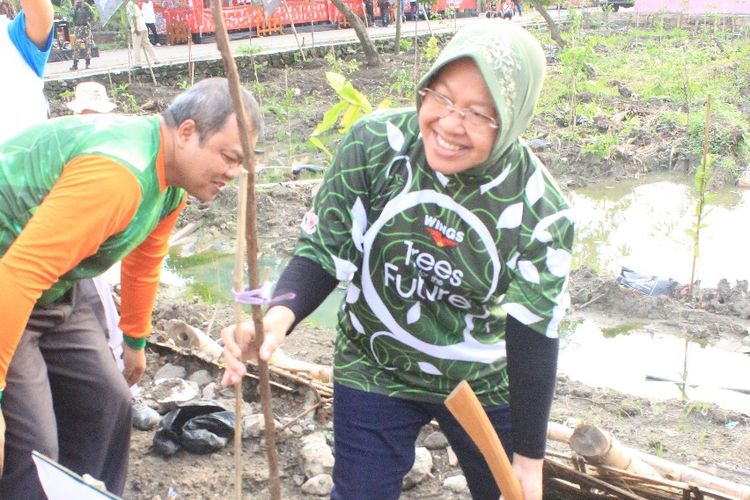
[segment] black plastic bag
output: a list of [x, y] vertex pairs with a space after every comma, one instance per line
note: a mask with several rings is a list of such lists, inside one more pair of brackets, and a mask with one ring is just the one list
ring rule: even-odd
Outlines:
[[182, 428], [182, 434], [180, 438], [180, 442], [187, 451], [197, 454], [207, 454], [218, 450], [224, 447], [234, 436], [235, 413], [231, 411], [221, 411], [194, 417], [188, 420]]
[[153, 446], [158, 455], [167, 456], [173, 455], [183, 447], [190, 452], [203, 454], [212, 452], [222, 448], [233, 438], [234, 426], [234, 413], [228, 411], [223, 407], [212, 401], [201, 401], [181, 406], [173, 410], [163, 417], [153, 439]]
[[616, 282], [620, 284], [633, 289], [645, 295], [653, 296], [656, 295], [673, 295], [679, 286], [678, 282], [670, 278], [662, 278], [651, 275], [645, 275], [623, 266], [621, 270], [621, 274], [616, 278]]

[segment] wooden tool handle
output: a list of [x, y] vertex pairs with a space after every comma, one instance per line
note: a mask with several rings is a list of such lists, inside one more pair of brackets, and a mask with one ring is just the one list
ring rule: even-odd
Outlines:
[[484, 457], [497, 484], [506, 500], [523, 500], [523, 494], [520, 483], [513, 469], [500, 440], [481, 404], [468, 383], [464, 380], [457, 386], [445, 400], [445, 404], [476, 445]]

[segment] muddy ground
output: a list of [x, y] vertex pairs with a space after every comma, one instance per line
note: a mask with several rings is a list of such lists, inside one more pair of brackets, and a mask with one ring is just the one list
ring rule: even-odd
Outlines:
[[[604, 427], [627, 445], [681, 464], [694, 464], [733, 481], [750, 484], [750, 417], [711, 405], [679, 400], [648, 400], [582, 384], [560, 377], [551, 420], [572, 425], [581, 420]], [[736, 283], [731, 277], [716, 290], [702, 290], [693, 305], [680, 297], [646, 297], [616, 285], [612, 279], [585, 269], [576, 271], [571, 279], [572, 319], [587, 317], [607, 326], [645, 322], [659, 332], [689, 337], [708, 344], [720, 344], [734, 350], [748, 350], [748, 283]], [[210, 455], [195, 455], [182, 451], [167, 459], [156, 455], [152, 445], [154, 432], [134, 430], [126, 499], [183, 498], [187, 499], [228, 498], [233, 495], [234, 464], [231, 445]], [[329, 65], [322, 61], [311, 61], [284, 74], [283, 70], [265, 67], [258, 76], [267, 89], [261, 99], [264, 103], [267, 127], [264, 147], [272, 152], [260, 160], [268, 164], [285, 164], [288, 160], [279, 158], [284, 130], [293, 130], [296, 137], [308, 137], [326, 107], [336, 102], [323, 77]], [[540, 140], [537, 151], [564, 187], [573, 187], [619, 178], [630, 178], [664, 167], [674, 131], [665, 130], [647, 140], [629, 140], [609, 162], [580, 156], [578, 145], [555, 142], [554, 120], [538, 117], [526, 138]], [[158, 345], [170, 319], [180, 319], [216, 337], [221, 327], [233, 322], [233, 310], [227, 305], [206, 304], [198, 298], [169, 299], [161, 297], [155, 314], [153, 342], [148, 349], [149, 370], [141, 385], [146, 403], [153, 390], [153, 374], [168, 362], [185, 367], [188, 374], [207, 369], [210, 377], [202, 382], [203, 392], [230, 405], [232, 394], [215, 388], [221, 373], [216, 366]], [[297, 419], [310, 396], [304, 385], [277, 377], [273, 378], [290, 389], [273, 388], [274, 413], [281, 424], [292, 422], [278, 440], [283, 498], [311, 498], [300, 487], [305, 480], [298, 453], [302, 436], [321, 429], [330, 438], [330, 404], [324, 402], [315, 413]], [[311, 199], [312, 184], [287, 182], [258, 187], [258, 227], [262, 251], [287, 256], [292, 250], [299, 222]], [[230, 188], [209, 208], [192, 200], [179, 226], [195, 223], [197, 228], [189, 240], [192, 253], [210, 249], [231, 250], [235, 227], [235, 198]], [[387, 55], [382, 68], [367, 68], [360, 59], [360, 69], [347, 77], [376, 103], [386, 92], [396, 69], [412, 72], [413, 54], [398, 56]], [[331, 363], [333, 333], [303, 323], [286, 343], [285, 349], [292, 356], [318, 363]], [[466, 492], [453, 493], [442, 486], [444, 478], [461, 473], [450, 461], [446, 448], [432, 450], [432, 475], [404, 493], [403, 498], [469, 498]], [[246, 498], [268, 498], [266, 459], [261, 438], [251, 437], [243, 442], [244, 489]], [[131, 85], [126, 91], [141, 105], [161, 110], [179, 90], [177, 81], [172, 87], [163, 85], [155, 92], [147, 83]], [[288, 121], [277, 105], [284, 97], [285, 78], [300, 90], [298, 105], [305, 108], [315, 101], [318, 114], [292, 112]], [[627, 104], [631, 111], [653, 119], [663, 109], [632, 96]], [[260, 412], [254, 382], [249, 379], [244, 391], [252, 412]], [[53, 114], [65, 114], [63, 99], [51, 95]], [[672, 165], [688, 170], [692, 167], [687, 154]], [[426, 428], [418, 445], [435, 430]], [[550, 443], [552, 449], [569, 452], [564, 446]], [[242, 75], [246, 81], [254, 81], [254, 75]]]

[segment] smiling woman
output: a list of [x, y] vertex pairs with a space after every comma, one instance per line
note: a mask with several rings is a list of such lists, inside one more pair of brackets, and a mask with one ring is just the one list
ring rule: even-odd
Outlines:
[[[458, 173], [472, 168], [488, 159], [499, 128], [491, 95], [475, 63], [470, 59], [461, 59], [444, 68], [431, 84], [436, 90], [425, 86], [418, 92], [423, 101], [419, 116], [419, 126], [423, 134], [427, 161], [434, 170], [447, 175]], [[474, 89], [473, 93], [467, 93], [462, 89]]]
[[[264, 317], [265, 340], [259, 355], [266, 360], [298, 322], [305, 318], [341, 281], [351, 280], [339, 319], [335, 357], [334, 434], [336, 457], [332, 498], [398, 499], [404, 476], [414, 461], [414, 444], [421, 427], [435, 417], [457, 455], [474, 498], [495, 500], [500, 496], [485, 461], [442, 402], [459, 382], [467, 379], [482, 402], [512, 459], [527, 500], [542, 499], [542, 457], [556, 371], [557, 328], [565, 309], [563, 298], [570, 266], [573, 229], [568, 206], [546, 169], [519, 138], [530, 122], [544, 76], [545, 58], [539, 43], [523, 29], [510, 24], [501, 31], [490, 21], [473, 23], [456, 35], [418, 85], [417, 109], [381, 111], [361, 119], [346, 135], [306, 218], [295, 255], [280, 278], [273, 296], [294, 293], [294, 299], [279, 299]], [[226, 384], [235, 383], [246, 369], [240, 359], [245, 346], [237, 346], [232, 328], [224, 331]], [[252, 339], [252, 323], [244, 323], [245, 339]]]

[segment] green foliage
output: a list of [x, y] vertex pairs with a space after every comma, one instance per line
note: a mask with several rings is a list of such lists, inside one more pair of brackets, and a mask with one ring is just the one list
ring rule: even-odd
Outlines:
[[440, 49], [438, 46], [437, 39], [432, 35], [424, 47], [423, 52], [423, 57], [425, 61], [430, 62], [434, 61], [440, 53]]
[[236, 48], [237, 53], [244, 56], [253, 56], [257, 55], [262, 51], [262, 47], [258, 45], [249, 44], [245, 44], [240, 46]]
[[[697, 199], [694, 217], [691, 227], [686, 230], [693, 244], [693, 259], [691, 277], [689, 287], [689, 296], [692, 292], [692, 285], [694, 278], [696, 263], [699, 256], [700, 236], [700, 231], [705, 228], [704, 220], [707, 214], [707, 207], [713, 195], [709, 192], [711, 182], [712, 169], [715, 158], [710, 151], [710, 134], [704, 130], [704, 141], [706, 148], [706, 154], [702, 155], [702, 160], [700, 165], [696, 170], [694, 174], [694, 185], [693, 189]], [[687, 345], [685, 351], [687, 354]]]
[[266, 96], [266, 87], [263, 83], [257, 82], [253, 82], [248, 85], [248, 88], [251, 92], [254, 95], [263, 108], [263, 101]]
[[391, 92], [403, 97], [414, 98], [415, 94], [415, 88], [412, 73], [403, 69], [399, 69], [394, 71], [389, 75], [392, 82], [389, 88]]
[[653, 450], [653, 454], [658, 457], [663, 457], [665, 453], [665, 448], [664, 443], [658, 440], [651, 440], [653, 441], [649, 442], [649, 447]]
[[[714, 169], [718, 169], [726, 173], [728, 178], [737, 178], [750, 162], [750, 125], [747, 118], [734, 105], [718, 102], [712, 105], [713, 124], [709, 132], [708, 152], [713, 156], [711, 160]], [[690, 117], [687, 126], [688, 133], [685, 146], [696, 155], [702, 154], [705, 124], [702, 116], [694, 112]]]
[[399, 42], [400, 47], [401, 51], [406, 52], [410, 51], [412, 48], [413, 44], [411, 40], [407, 39], [401, 38]]
[[127, 91], [129, 84], [123, 83], [113, 88], [111, 93], [113, 101], [117, 103], [122, 113], [134, 113], [139, 110], [139, 106], [135, 97]]
[[53, 5], [53, 12], [61, 17], [62, 19], [70, 21], [72, 18], [72, 14], [73, 6], [71, 0], [60, 0], [59, 5]]
[[684, 413], [686, 417], [694, 414], [698, 414], [704, 417], [709, 414], [710, 410], [706, 403], [699, 401], [691, 401], [687, 403]]
[[617, 145], [621, 143], [620, 135], [609, 132], [602, 135], [596, 135], [591, 138], [589, 142], [582, 146], [581, 151], [583, 153], [587, 153], [603, 159], [610, 159]]
[[214, 287], [208, 283], [198, 282], [193, 282], [188, 285], [188, 295], [198, 296], [205, 304], [212, 305], [216, 303], [216, 298], [214, 295]]
[[[623, 142], [652, 135], [654, 130], [661, 134], [670, 133], [676, 154], [688, 150], [695, 155], [702, 154], [704, 121], [699, 110], [706, 95], [715, 95], [713, 124], [709, 140], [709, 152], [716, 157], [713, 167], [722, 171], [721, 179], [734, 178], [750, 163], [750, 120], [743, 108], [750, 85], [750, 40], [741, 37], [709, 33], [705, 36], [657, 23], [655, 28], [645, 27], [623, 31], [600, 32], [593, 34], [575, 29], [577, 21], [573, 18], [569, 47], [558, 52], [560, 63], [548, 65], [544, 88], [538, 103], [538, 121], [571, 123], [573, 116], [583, 116], [591, 119], [599, 115], [609, 118], [630, 108], [626, 120], [617, 121], [603, 134], [590, 126], [564, 127], [558, 129], [560, 139], [576, 143], [586, 152], [606, 158], [618, 135]], [[660, 117], [655, 121], [641, 117], [639, 111], [641, 101], [659, 109]], [[550, 43], [545, 32], [537, 34], [543, 44]], [[579, 98], [584, 92], [586, 96], [585, 103]], [[633, 96], [622, 93], [626, 88]]]
[[[322, 141], [321, 136], [338, 125], [337, 130], [339, 134], [345, 134], [358, 119], [374, 110], [367, 97], [356, 89], [343, 75], [333, 72], [326, 72], [326, 80], [340, 98], [339, 102], [335, 104], [324, 113], [322, 121], [317, 125], [310, 137], [311, 142], [331, 158], [332, 154]], [[379, 106], [383, 107], [384, 103]]]
[[586, 76], [585, 65], [591, 57], [592, 53], [592, 49], [590, 45], [586, 44], [587, 45], [572, 45], [562, 50], [560, 58], [563, 66], [563, 75], [573, 78], [580, 78]]
[[344, 75], [347, 74], [351, 74], [359, 70], [359, 63], [354, 59], [347, 61], [338, 58], [334, 50], [332, 48], [325, 56], [324, 58], [331, 68], [332, 72]]

